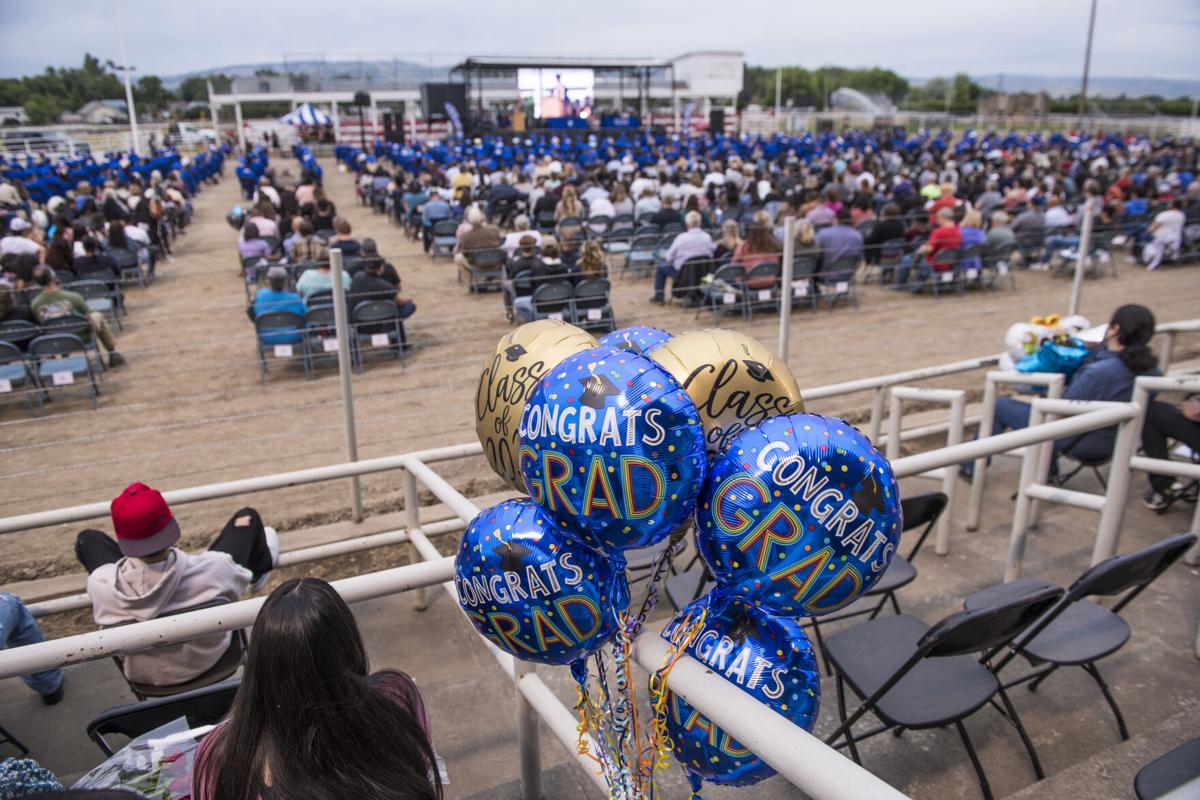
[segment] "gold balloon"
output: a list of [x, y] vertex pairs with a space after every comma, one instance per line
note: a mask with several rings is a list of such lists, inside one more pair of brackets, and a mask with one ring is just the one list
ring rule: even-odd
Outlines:
[[543, 375], [570, 355], [597, 346], [595, 339], [588, 333], [572, 325], [556, 320], [542, 320], [525, 324], [503, 337], [484, 365], [477, 388], [475, 408], [477, 434], [491, 468], [502, 478], [519, 491], [526, 491], [517, 466], [518, 428], [527, 398]]
[[724, 329], [707, 329], [680, 334], [652, 351], [647, 355], [666, 369], [681, 384], [698, 408], [705, 433], [706, 448], [710, 456], [722, 449], [727, 442], [747, 428], [756, 426], [769, 417], [805, 411], [800, 390], [788, 366], [757, 340], [738, 332]]

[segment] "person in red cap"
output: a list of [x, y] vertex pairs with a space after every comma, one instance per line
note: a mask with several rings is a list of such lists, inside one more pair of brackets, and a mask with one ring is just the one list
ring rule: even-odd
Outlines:
[[[220, 599], [237, 602], [246, 590], [261, 590], [278, 559], [278, 533], [264, 525], [254, 508], [244, 508], [235, 513], [207, 551], [190, 554], [176, 546], [182, 532], [162, 494], [143, 483], [133, 483], [111, 502], [110, 510], [117, 540], [97, 530], [85, 530], [76, 538], [76, 556], [88, 571], [87, 591], [92, 603], [95, 622], [102, 626], [146, 620]], [[230, 645], [230, 633], [221, 633], [125, 656], [124, 673], [130, 681], [161, 686], [185, 684], [212, 668]]]

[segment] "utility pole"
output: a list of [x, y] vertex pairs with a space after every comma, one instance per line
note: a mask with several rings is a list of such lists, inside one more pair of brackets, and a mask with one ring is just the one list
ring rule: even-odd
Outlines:
[[1097, 5], [1097, 0], [1092, 0], [1090, 11], [1084, 64], [1078, 110], [1080, 120], [1085, 116], [1086, 108], [1090, 62]]
[[782, 89], [782, 67], [778, 67], [776, 72], [775, 93], [775, 121], [777, 134], [781, 129], [781, 111]]
[[119, 49], [124, 77], [124, 83], [132, 142], [132, 153], [136, 156], [140, 155], [138, 124], [130, 77], [130, 69], [128, 62], [119, 7], [119, 0], [113, 0], [114, 17], [116, 25]]

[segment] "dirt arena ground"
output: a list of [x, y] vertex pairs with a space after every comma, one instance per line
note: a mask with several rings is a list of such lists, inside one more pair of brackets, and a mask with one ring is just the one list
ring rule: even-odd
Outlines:
[[[195, 221], [152, 287], [128, 292], [129, 315], [118, 341], [129, 365], [104, 375], [98, 411], [80, 397], [58, 392], [46, 416], [31, 420], [17, 403], [0, 407], [0, 517], [110, 499], [126, 484], [140, 479], [165, 490], [339, 462], [345, 457], [336, 365], [327, 364], [308, 382], [299, 369], [273, 369], [265, 386], [258, 381], [253, 330], [247, 318], [231, 228], [223, 216], [241, 198], [230, 168], [226, 179], [197, 197]], [[395, 361], [376, 359], [354, 378], [360, 457], [372, 457], [473, 440], [473, 387], [485, 355], [508, 328], [498, 293], [473, 296], [455, 281], [453, 264], [444, 258], [435, 263], [384, 218], [355, 203], [352, 178], [325, 161], [326, 188], [359, 237], [372, 237], [403, 277], [403, 288], [419, 305], [407, 329], [416, 349], [402, 369]], [[1044, 274], [1020, 273], [1017, 290], [934, 299], [864, 287], [860, 308], [793, 314], [790, 363], [802, 387], [827, 384], [998, 352], [1008, 325], [1033, 314], [1066, 310], [1070, 284]], [[1082, 311], [1095, 322], [1103, 321], [1117, 304], [1134, 301], [1149, 305], [1163, 322], [1197, 316], [1200, 270], [1163, 269], [1153, 274], [1125, 263], [1119, 277], [1086, 282]], [[0, 584], [78, 570], [71, 549], [74, 526], [0, 537]], [[340, 482], [301, 487], [237, 500], [257, 507], [282, 532], [349, 517], [347, 485]], [[708, 324], [679, 308], [650, 305], [650, 281], [615, 280], [613, 301], [619, 325], [652, 324], [676, 333]], [[188, 545], [206, 543], [232, 511], [231, 501], [214, 501], [178, 509]], [[499, 491], [501, 485], [479, 458], [446, 463], [440, 471], [469, 496]], [[388, 473], [363, 480], [367, 513], [402, 508], [400, 481]], [[775, 348], [778, 318], [764, 313], [750, 323], [727, 318], [720, 324], [745, 331]], [[810, 404], [810, 410], [861, 419], [869, 399], [866, 395]], [[1182, 339], [1176, 357], [1185, 358], [1200, 352], [1200, 341]], [[296, 171], [294, 160], [276, 154], [271, 165]]]

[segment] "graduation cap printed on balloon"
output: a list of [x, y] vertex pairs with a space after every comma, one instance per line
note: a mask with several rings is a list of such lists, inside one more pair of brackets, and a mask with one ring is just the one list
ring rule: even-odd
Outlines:
[[[677, 644], [684, 621], [696, 618], [700, 608], [706, 612], [703, 627], [685, 648], [685, 652], [731, 683], [803, 729], [811, 731], [819, 714], [820, 676], [813, 648], [796, 619], [773, 615], [762, 608], [718, 588], [681, 610], [663, 631], [663, 638]], [[749, 786], [775, 774], [773, 769], [679, 696], [668, 691], [666, 725], [677, 758], [691, 777], [697, 790], [699, 778], [722, 785]]]
[[757, 340], [738, 332], [721, 329], [709, 329], [689, 332], [674, 337], [651, 351], [648, 356], [664, 367], [684, 388], [695, 403], [703, 421], [707, 451], [711, 458], [735, 436], [773, 416], [803, 411], [803, 403], [798, 385], [788, 366]]
[[526, 498], [502, 502], [478, 514], [465, 531], [455, 562], [455, 583], [460, 604], [477, 631], [499, 648], [520, 659], [555, 665], [571, 664], [597, 650], [616, 630], [617, 613], [628, 606], [628, 588], [623, 570], [617, 569], [600, 553], [565, 535], [556, 522]]
[[644, 356], [607, 347], [598, 347], [571, 355], [546, 374], [529, 395], [520, 424], [519, 464], [529, 495], [571, 535], [610, 554], [656, 544], [691, 516], [707, 465], [699, 416], [691, 399], [665, 370]]
[[696, 511], [696, 545], [721, 587], [784, 615], [824, 615], [848, 605], [873, 586], [889, 565], [903, 527], [898, 489], [890, 464], [857, 429], [842, 420], [807, 414], [794, 414], [772, 418], [736, 437], [713, 461]]
[[672, 338], [671, 334], [660, 329], [648, 326], [632, 326], [613, 331], [600, 338], [597, 342], [602, 346], [613, 347], [617, 349], [631, 351], [642, 355], [646, 355]]
[[529, 393], [545, 373], [569, 355], [595, 346], [595, 339], [584, 331], [561, 321], [543, 320], [523, 325], [502, 338], [485, 363], [476, 389], [475, 412], [476, 432], [490, 466], [504, 480], [519, 491], [525, 491], [517, 463], [518, 436], [517, 427]]

